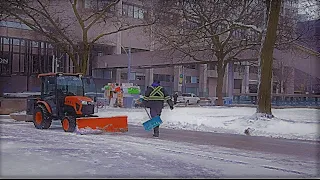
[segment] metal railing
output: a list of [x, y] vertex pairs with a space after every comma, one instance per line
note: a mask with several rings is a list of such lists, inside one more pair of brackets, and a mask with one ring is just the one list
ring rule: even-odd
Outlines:
[[[272, 106], [319, 106], [320, 104], [320, 95], [300, 94], [272, 94], [272, 103], [271, 101]], [[251, 93], [249, 94], [234, 94], [232, 104], [256, 104], [257, 102], [257, 94], [255, 93]]]

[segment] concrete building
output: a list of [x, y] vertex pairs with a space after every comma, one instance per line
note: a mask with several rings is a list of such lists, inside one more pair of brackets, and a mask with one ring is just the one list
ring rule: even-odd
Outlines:
[[[168, 89], [169, 93], [178, 92], [191, 92], [201, 96], [216, 96], [215, 88], [217, 83], [217, 72], [215, 62], [197, 62], [190, 59], [184, 59], [182, 62], [179, 54], [172, 55], [169, 59], [166, 55], [166, 51], [155, 51], [154, 42], [150, 35], [145, 32], [142, 28], [137, 28], [131, 30], [120, 32], [104, 38], [94, 45], [91, 55], [89, 68], [89, 72], [95, 79], [98, 91], [104, 85], [109, 82], [123, 83], [128, 81], [140, 86], [143, 90], [155, 80], [160, 80], [162, 85]], [[26, 25], [8, 20], [0, 22], [0, 53], [1, 57], [0, 74], [0, 94], [6, 92], [39, 91], [39, 82], [36, 77], [39, 73], [56, 71], [61, 72], [74, 72], [74, 67], [69, 57], [65, 54], [60, 52], [52, 46], [41, 36], [32, 31]], [[280, 92], [289, 94], [311, 92], [320, 92], [319, 82], [320, 76], [318, 69], [320, 62], [319, 53], [302, 46], [295, 46], [292, 51], [283, 51], [275, 50], [274, 55], [281, 63], [276, 69], [281, 72], [279, 76], [286, 74], [286, 78], [278, 78], [274, 77], [274, 93]], [[235, 93], [248, 93], [257, 91], [258, 78], [258, 68], [255, 66], [250, 66], [251, 62], [257, 60], [257, 55], [249, 51], [238, 56], [242, 59], [242, 63], [229, 64], [225, 75], [223, 91], [225, 96], [229, 96]], [[139, 1], [129, 1], [121, 0], [114, 10], [130, 21], [133, 21], [145, 18], [149, 12]], [[92, 8], [98, 8], [102, 0], [95, 0], [92, 7], [93, 0], [80, 0], [79, 8], [86, 10]], [[72, 13], [67, 1], [59, 1], [59, 3], [65, 3], [60, 6], [65, 7], [66, 13]], [[106, 26], [97, 26], [93, 31], [102, 31]], [[279, 87], [276, 82], [282, 81], [283, 86]], [[91, 31], [88, 35], [92, 36], [95, 32]], [[76, 31], [75, 35], [81, 33]]]

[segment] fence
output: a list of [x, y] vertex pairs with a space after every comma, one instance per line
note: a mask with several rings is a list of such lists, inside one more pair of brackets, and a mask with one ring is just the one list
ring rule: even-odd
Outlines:
[[[272, 106], [319, 106], [320, 104], [320, 95], [299, 94], [272, 94], [272, 103], [271, 101]], [[252, 93], [250, 94], [234, 94], [233, 96], [233, 100], [232, 104], [256, 104], [257, 102], [257, 95], [256, 93]]]

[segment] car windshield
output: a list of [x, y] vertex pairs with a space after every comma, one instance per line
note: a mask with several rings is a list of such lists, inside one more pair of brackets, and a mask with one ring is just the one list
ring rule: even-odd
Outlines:
[[58, 76], [57, 79], [57, 88], [58, 92], [69, 95], [82, 96], [84, 95], [84, 93], [82, 81], [80, 77], [76, 76]]

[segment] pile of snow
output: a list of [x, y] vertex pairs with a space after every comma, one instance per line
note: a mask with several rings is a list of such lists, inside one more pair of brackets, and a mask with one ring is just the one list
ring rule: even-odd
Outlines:
[[[257, 108], [247, 107], [178, 107], [171, 111], [171, 110], [167, 108], [163, 109], [161, 117], [163, 121], [162, 128], [179, 129], [213, 132], [224, 133], [240, 134], [244, 135], [246, 128], [251, 136], [265, 136], [269, 137], [293, 139], [312, 140], [320, 140], [318, 131], [320, 122], [319, 121], [320, 110], [315, 109], [303, 108], [277, 109], [273, 109], [272, 111], [275, 117], [271, 119], [263, 117], [260, 117], [255, 114]], [[135, 109], [113, 108], [109, 107], [105, 109], [99, 109], [98, 115], [104, 117], [120, 115], [128, 115], [128, 124], [140, 125], [144, 122], [149, 119], [147, 114], [144, 109], [137, 108]]]

